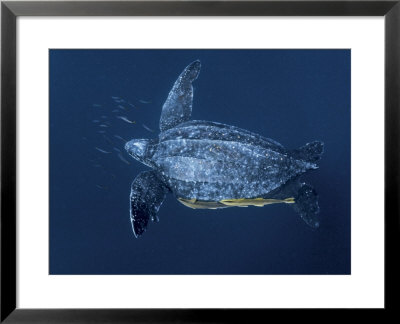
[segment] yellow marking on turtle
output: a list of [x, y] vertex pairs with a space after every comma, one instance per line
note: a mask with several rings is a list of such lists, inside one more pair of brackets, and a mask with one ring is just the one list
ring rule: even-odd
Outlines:
[[296, 203], [293, 197], [283, 199], [274, 199], [254, 198], [250, 199], [246, 198], [236, 199], [228, 199], [215, 202], [213, 201], [205, 201], [194, 199], [190, 199], [178, 198], [179, 202], [188, 207], [195, 209], [214, 209], [230, 207], [246, 207], [251, 206], [262, 207], [266, 205], [278, 203], [289, 203], [287, 204]]

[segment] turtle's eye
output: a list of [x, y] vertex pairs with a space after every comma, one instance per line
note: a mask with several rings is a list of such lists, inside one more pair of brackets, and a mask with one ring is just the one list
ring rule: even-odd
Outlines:
[[135, 158], [139, 159], [144, 158], [144, 157], [146, 153], [148, 144], [148, 140], [132, 140], [128, 142], [127, 142], [125, 146], [126, 151], [132, 156]]

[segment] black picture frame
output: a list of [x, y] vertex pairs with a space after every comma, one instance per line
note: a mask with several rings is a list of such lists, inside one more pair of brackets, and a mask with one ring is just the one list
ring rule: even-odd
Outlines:
[[[310, 1], [263, 0], [255, 1], [89, 1], [1, 1], [1, 242], [1, 302], [0, 323], [87, 323], [91, 322], [112, 323], [172, 322], [176, 323], [221, 322], [233, 322], [252, 323], [257, 319], [268, 320], [266, 312], [277, 312], [277, 310], [261, 309], [99, 309], [16, 309], [16, 189], [16, 68], [16, 17], [21, 16], [384, 16], [385, 20], [385, 309], [376, 311], [377, 317], [396, 311], [397, 306], [395, 297], [398, 292], [398, 278], [399, 270], [398, 261], [400, 242], [399, 197], [399, 167], [400, 147], [399, 143], [400, 105], [400, 0], [388, 1], [330, 1], [318, 0]], [[313, 316], [309, 311], [302, 311], [297, 313]]]

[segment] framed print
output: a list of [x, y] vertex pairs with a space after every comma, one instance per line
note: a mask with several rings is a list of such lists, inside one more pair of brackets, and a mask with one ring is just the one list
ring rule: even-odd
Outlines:
[[[59, 109], [50, 112], [50, 256], [49, 271], [51, 275], [109, 274], [120, 275], [185, 275], [350, 274], [350, 51], [345, 49], [324, 50], [178, 49], [88, 50], [50, 49], [50, 101]], [[333, 228], [327, 232], [319, 228], [321, 200], [323, 185], [303, 182], [318, 174], [318, 165], [323, 162], [325, 142], [340, 143], [338, 148], [331, 144], [332, 157], [341, 157], [325, 163], [335, 164], [340, 172], [332, 174], [341, 190], [334, 199], [341, 202], [330, 208], [330, 217], [326, 211], [324, 219], [335, 220], [338, 224], [328, 225], [326, 220], [323, 228]], [[296, 251], [288, 238], [288, 250], [282, 246], [280, 251], [288, 257], [272, 257], [280, 239], [274, 238], [275, 226], [292, 227], [287, 221], [277, 225], [285, 217], [281, 207], [295, 217], [292, 231], [303, 232], [304, 237], [295, 235], [296, 240], [306, 241], [310, 231], [321, 236], [313, 242], [299, 245]], [[172, 74], [175, 69], [177, 81], [172, 82], [168, 96], [145, 93], [146, 75], [154, 81], [154, 75]], [[265, 129], [276, 138], [290, 138], [289, 128], [296, 127], [296, 137], [311, 138], [307, 143], [286, 142], [295, 149], [284, 148], [282, 144], [255, 133]], [[175, 111], [169, 112], [180, 100], [174, 98], [180, 90], [192, 106], [185, 121], [175, 123]], [[82, 161], [65, 169], [66, 152], [81, 151]], [[136, 81], [126, 83], [125, 96], [120, 73], [111, 78], [115, 70], [123, 71], [126, 78], [141, 75]], [[312, 97], [325, 106], [322, 113], [319, 104], [300, 105], [298, 97]], [[231, 88], [243, 89], [243, 93], [230, 99], [219, 95]], [[116, 236], [103, 240], [102, 221], [106, 228], [120, 227], [112, 231]], [[101, 82], [109, 96], [101, 97], [90, 90], [100, 86]], [[278, 219], [273, 222], [264, 216], [267, 208], [250, 208], [267, 206]], [[64, 136], [74, 129], [77, 137], [62, 145]], [[244, 216], [249, 222], [233, 229], [230, 224], [235, 218], [239, 224]], [[130, 214], [131, 225], [121, 216], [119, 224], [112, 215]], [[267, 74], [272, 83], [263, 82], [265, 88], [257, 90], [256, 86]], [[208, 100], [196, 98], [202, 88], [213, 95], [205, 96]], [[192, 84], [187, 91], [180, 87], [181, 78]], [[201, 115], [208, 116], [227, 123], [200, 120]], [[168, 99], [159, 118], [156, 107]], [[173, 215], [175, 222], [165, 222], [162, 215]], [[255, 119], [245, 113], [245, 107], [252, 107]], [[144, 97], [131, 98], [132, 88]], [[296, 114], [283, 108], [299, 106]], [[75, 96], [76, 102], [66, 101], [64, 96]], [[131, 207], [126, 209], [126, 195], [131, 199]], [[323, 256], [313, 249], [317, 245], [324, 251]], [[157, 212], [143, 213], [146, 208], [155, 208]], [[239, 161], [248, 166], [243, 174]], [[283, 97], [293, 98], [294, 102], [283, 102]], [[115, 247], [106, 248], [104, 244], [111, 241]], [[119, 261], [123, 255], [130, 255], [129, 260]], [[279, 121], [279, 131], [273, 127], [275, 120]], [[117, 188], [131, 188], [125, 194]], [[243, 128], [234, 126], [240, 119]], [[99, 81], [105, 72], [107, 81]], [[189, 215], [196, 217], [188, 225]], [[276, 93], [271, 97], [265, 96], [266, 92]], [[157, 136], [158, 121], [162, 130]], [[89, 225], [91, 230], [79, 231]], [[74, 187], [74, 193], [64, 189]], [[249, 233], [253, 235], [253, 244], [249, 239]], [[154, 134], [161, 140], [155, 143]], [[67, 196], [71, 203], [64, 205]], [[210, 70], [206, 65], [216, 65]], [[193, 221], [200, 222], [192, 228]], [[88, 79], [96, 82], [88, 85]], [[297, 83], [289, 87], [289, 81]], [[302, 75], [301, 68], [308, 72]], [[204, 88], [202, 81], [210, 87]]]
[[1, 136], [2, 140], [1, 257], [1, 320], [10, 323], [35, 321], [62, 322], [230, 322], [262, 315], [272, 309], [365, 309], [394, 310], [393, 293], [398, 286], [394, 264], [399, 244], [398, 222], [399, 24], [400, 4], [396, 1], [255, 1], [128, 1], [124, 2], [6, 1], [2, 2], [2, 63]]

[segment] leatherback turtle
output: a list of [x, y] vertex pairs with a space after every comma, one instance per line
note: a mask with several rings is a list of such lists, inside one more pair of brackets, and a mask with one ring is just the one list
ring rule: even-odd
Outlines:
[[299, 176], [309, 170], [318, 168], [316, 164], [323, 151], [323, 143], [315, 141], [298, 149], [290, 150], [286, 149], [278, 142], [243, 129], [215, 122], [190, 120], [192, 111], [193, 93], [192, 82], [197, 79], [201, 66], [200, 61], [196, 60], [186, 67], [175, 82], [162, 108], [160, 123], [160, 133], [158, 139], [134, 139], [126, 143], [125, 149], [134, 158], [153, 169], [141, 173], [135, 178], [131, 186], [130, 199], [130, 214], [134, 235], [137, 237], [143, 234], [150, 220], [158, 221], [157, 213], [167, 193], [171, 193], [183, 204], [188, 207], [213, 209], [237, 206], [262, 206], [275, 203], [291, 204], [309, 226], [315, 228], [319, 226], [318, 216], [319, 210], [316, 192], [312, 187], [299, 181]]

